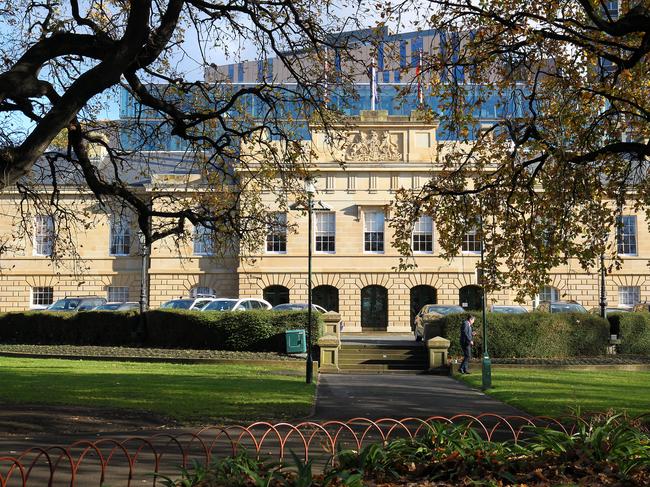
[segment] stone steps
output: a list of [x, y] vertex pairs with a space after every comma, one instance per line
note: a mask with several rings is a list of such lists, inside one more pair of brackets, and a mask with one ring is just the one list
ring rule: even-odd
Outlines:
[[426, 349], [421, 345], [360, 344], [356, 343], [348, 344], [343, 343], [339, 351], [339, 368], [341, 373], [360, 374], [379, 374], [383, 373], [410, 374], [425, 373], [428, 368], [428, 359]]

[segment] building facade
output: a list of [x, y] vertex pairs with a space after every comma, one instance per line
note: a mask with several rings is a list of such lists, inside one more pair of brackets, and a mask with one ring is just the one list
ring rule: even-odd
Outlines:
[[[276, 212], [277, 226], [272, 226], [255, 255], [214, 256], [209, 235], [197, 228], [180, 247], [168, 239], [154, 243], [148, 272], [150, 304], [154, 309], [169, 299], [200, 294], [213, 294], [224, 297], [263, 297], [272, 302], [307, 302], [307, 260], [308, 238], [313, 239], [313, 298], [316, 303], [341, 313], [347, 333], [375, 330], [410, 332], [414, 314], [424, 303], [459, 304], [469, 310], [481, 307], [481, 291], [477, 277], [481, 243], [474, 232], [466, 235], [457, 256], [451, 260], [441, 259], [435, 226], [429, 217], [421, 217], [415, 226], [411, 243], [417, 268], [398, 272], [399, 254], [392, 246], [391, 214], [388, 206], [398, 189], [418, 191], [436, 169], [432, 162], [457, 142], [439, 140], [437, 124], [423, 121], [414, 116], [393, 116], [384, 111], [363, 112], [346, 127], [346, 144], [335, 147], [329, 146], [324, 135], [315, 128], [308, 143], [312, 151], [313, 175], [317, 188], [313, 232], [308, 236], [305, 211]], [[66, 238], [78, 254], [53, 259], [53, 235], [63, 226], [35, 210], [22, 208], [17, 194], [6, 191], [0, 194], [0, 234], [3, 238], [0, 260], [0, 311], [16, 311], [42, 307], [61, 297], [75, 295], [98, 295], [112, 301], [138, 301], [140, 296], [141, 257], [134, 219], [126, 212], [98, 213], [92, 197], [72, 190], [62, 196], [77, 213], [86, 215], [87, 224], [68, 229]], [[644, 216], [624, 210], [617, 245], [624, 264], [606, 277], [606, 292], [609, 306], [629, 306], [647, 300], [650, 293], [650, 237]], [[576, 261], [553, 271], [549, 285], [540, 291], [539, 300], [576, 300], [588, 308], [599, 305], [599, 272], [585, 272]], [[505, 290], [488, 296], [488, 304], [513, 304], [515, 291]], [[163, 168], [141, 191], [151, 191], [163, 181], [173, 185], [176, 175], [165, 174]], [[25, 237], [13, 238], [19, 225], [30, 226]], [[267, 191], [262, 197], [271, 207], [276, 196]]]

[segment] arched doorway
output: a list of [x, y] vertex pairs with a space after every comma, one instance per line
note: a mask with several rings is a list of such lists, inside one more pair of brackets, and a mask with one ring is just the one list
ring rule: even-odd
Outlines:
[[483, 292], [481, 286], [471, 285], [462, 287], [459, 291], [459, 304], [466, 310], [481, 310], [482, 306]]
[[267, 301], [273, 306], [290, 302], [289, 293], [289, 289], [283, 286], [279, 285], [274, 285], [266, 287], [263, 291], [263, 298]]
[[312, 289], [312, 302], [317, 305], [321, 306], [328, 311], [332, 311], [339, 312], [339, 291], [336, 287], [329, 285], [320, 285]]
[[363, 329], [382, 330], [386, 330], [388, 323], [388, 290], [382, 286], [372, 285], [363, 288], [361, 291], [361, 325]]
[[437, 304], [437, 291], [434, 287], [426, 285], [418, 285], [410, 289], [410, 320], [411, 328], [414, 329], [414, 324], [415, 316], [425, 304]]

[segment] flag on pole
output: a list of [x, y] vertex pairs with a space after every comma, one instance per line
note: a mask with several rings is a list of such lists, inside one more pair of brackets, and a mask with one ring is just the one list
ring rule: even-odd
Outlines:
[[419, 107], [423, 105], [423, 99], [422, 82], [421, 78], [422, 74], [422, 51], [421, 48], [418, 52], [418, 63], [416, 67], [417, 91], [418, 103]]
[[377, 85], [377, 70], [374, 61], [372, 62], [369, 72], [370, 76], [370, 87], [371, 109], [372, 111], [376, 110], [377, 100], [378, 100]]
[[329, 50], [327, 46], [325, 47], [324, 70], [324, 103], [326, 106], [329, 102], [328, 83], [329, 61]]

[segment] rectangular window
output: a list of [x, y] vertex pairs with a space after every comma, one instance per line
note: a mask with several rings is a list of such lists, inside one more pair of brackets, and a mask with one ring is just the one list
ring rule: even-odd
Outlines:
[[618, 255], [637, 255], [637, 243], [636, 220], [636, 215], [627, 215], [617, 217], [617, 231]]
[[545, 286], [540, 289], [539, 295], [539, 301], [544, 301], [553, 303], [559, 301], [560, 297], [560, 294], [558, 289], [554, 287], [550, 286]]
[[127, 302], [129, 299], [129, 286], [109, 286], [107, 289], [107, 302]]
[[54, 235], [54, 221], [52, 216], [46, 215], [38, 215], [35, 217], [34, 228], [34, 255], [45, 256], [52, 256]]
[[202, 225], [197, 225], [194, 230], [193, 243], [193, 251], [194, 255], [212, 255], [214, 250], [213, 234], [212, 230]]
[[433, 222], [431, 217], [427, 216], [421, 216], [416, 222], [413, 229], [412, 244], [412, 249], [414, 253], [433, 253]]
[[278, 212], [273, 214], [273, 222], [269, 224], [267, 233], [266, 244], [266, 249], [267, 253], [286, 253], [287, 237], [287, 215], [283, 212]]
[[631, 307], [640, 302], [641, 301], [640, 290], [640, 286], [619, 286], [619, 305], [622, 306]]
[[464, 235], [462, 245], [462, 252], [471, 253], [481, 253], [481, 241], [479, 237], [477, 228], [473, 228]]
[[333, 253], [335, 252], [335, 237], [336, 233], [335, 228], [335, 212], [318, 212], [314, 214], [316, 218], [315, 233], [315, 246], [316, 252]]
[[130, 254], [131, 237], [130, 220], [126, 214], [114, 214], [111, 216], [110, 229], [110, 255], [117, 256]]
[[53, 287], [33, 287], [32, 290], [31, 302], [30, 309], [43, 309], [53, 303]]
[[364, 252], [384, 252], [384, 213], [379, 211], [369, 211], [364, 213]]

